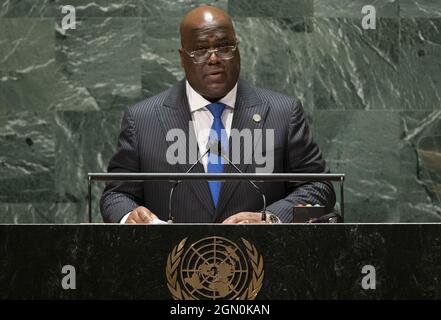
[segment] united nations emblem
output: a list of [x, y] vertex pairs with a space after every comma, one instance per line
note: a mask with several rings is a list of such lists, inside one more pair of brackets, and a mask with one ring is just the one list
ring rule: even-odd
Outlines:
[[179, 244], [175, 246], [168, 256], [166, 268], [167, 285], [172, 295], [175, 300], [215, 300], [219, 299], [232, 300], [251, 300], [255, 299], [262, 286], [264, 276], [263, 259], [253, 244], [242, 238], [242, 242], [245, 250], [230, 240], [222, 237], [214, 236], [201, 239], [186, 247], [187, 238], [183, 239]]

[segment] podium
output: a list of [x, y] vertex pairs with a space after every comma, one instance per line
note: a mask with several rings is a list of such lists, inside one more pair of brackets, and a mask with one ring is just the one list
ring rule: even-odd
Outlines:
[[[326, 224], [236, 225], [122, 225], [85, 224], [81, 225], [0, 225], [0, 299], [119, 299], [164, 300], [180, 298], [217, 298], [242, 297], [259, 300], [322, 299], [441, 299], [441, 226], [437, 224]], [[63, 281], [71, 272], [75, 269], [75, 289], [63, 289]], [[217, 258], [209, 258], [209, 252], [216, 253]]]

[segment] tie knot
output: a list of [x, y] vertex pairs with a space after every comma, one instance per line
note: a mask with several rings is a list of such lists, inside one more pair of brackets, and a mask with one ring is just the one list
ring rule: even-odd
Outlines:
[[225, 105], [221, 103], [212, 103], [208, 105], [207, 106], [208, 110], [211, 112], [215, 119], [220, 119], [223, 112], [225, 108]]

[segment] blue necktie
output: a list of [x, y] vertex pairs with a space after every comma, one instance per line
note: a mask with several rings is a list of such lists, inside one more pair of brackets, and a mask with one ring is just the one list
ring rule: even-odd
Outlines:
[[[223, 112], [225, 108], [225, 105], [221, 103], [212, 103], [207, 106], [208, 110], [213, 114], [214, 120], [211, 129], [209, 138], [209, 142], [215, 140], [220, 141], [222, 149], [225, 151], [228, 150], [228, 140], [223, 123], [221, 117]], [[207, 173], [222, 173], [224, 168], [224, 160], [221, 156], [211, 152], [208, 153]], [[209, 181], [209, 186], [212, 197], [213, 203], [216, 208], [218, 202], [221, 185], [221, 181]]]

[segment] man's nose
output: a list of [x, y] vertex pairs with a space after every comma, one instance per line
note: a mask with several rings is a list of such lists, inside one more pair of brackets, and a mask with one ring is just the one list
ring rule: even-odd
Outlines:
[[208, 61], [210, 64], [217, 63], [220, 61], [220, 60], [217, 54], [217, 51], [212, 51], [214, 52], [211, 52], [209, 56]]

